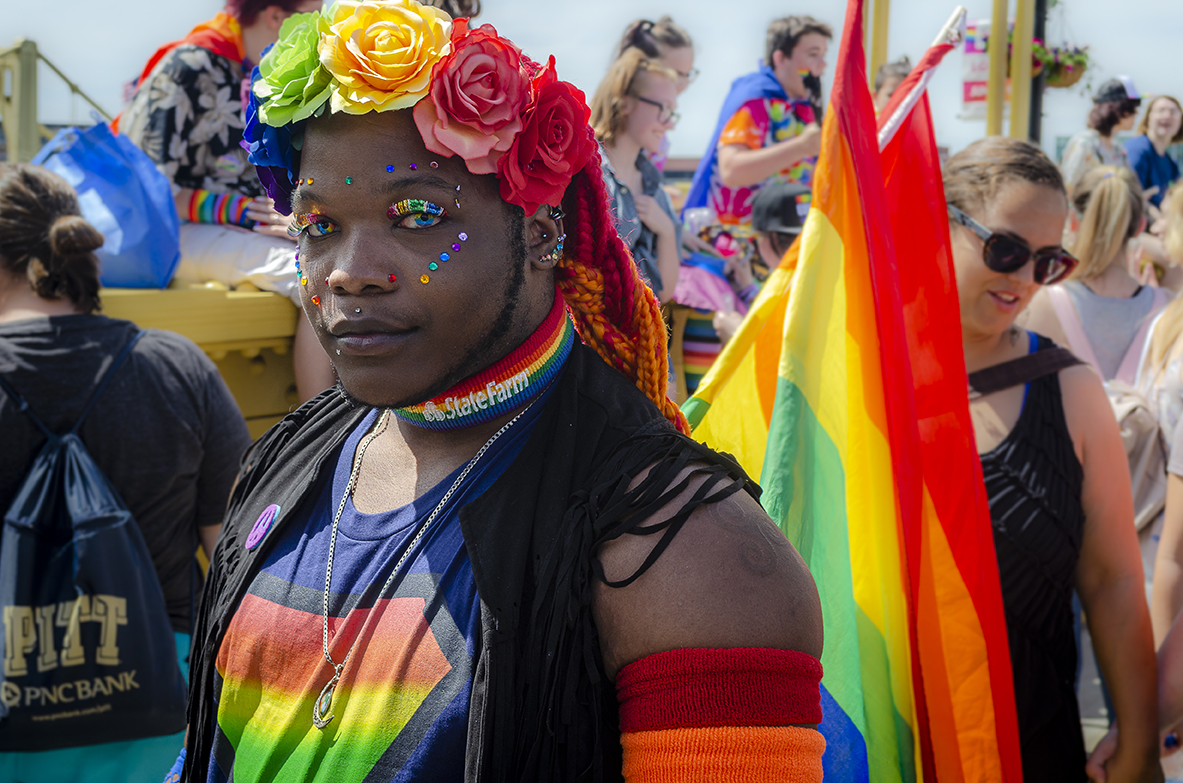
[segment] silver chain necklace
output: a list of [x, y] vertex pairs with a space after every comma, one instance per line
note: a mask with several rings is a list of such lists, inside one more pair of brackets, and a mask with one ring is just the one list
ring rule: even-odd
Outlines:
[[[330, 712], [334, 691], [350, 658], [357, 639], [352, 642], [341, 664], [335, 663], [329, 652], [329, 636], [328, 629], [330, 589], [336, 538], [340, 519], [346, 504], [356, 485], [365, 451], [373, 440], [385, 431], [391, 413], [390, 409], [385, 409], [374, 428], [361, 443], [347, 486], [338, 507], [332, 524], [323, 597], [323, 654], [326, 661], [334, 669], [334, 674], [321, 691], [313, 707], [312, 723], [319, 729], [324, 729], [336, 715]], [[400, 572], [404, 564], [444, 506], [453, 495], [467, 476], [495, 441], [507, 431], [532, 407], [532, 402], [490, 437], [466, 465], [439, 503], [420, 527], [400, 558], [375, 599], [375, 603], [384, 595]]]

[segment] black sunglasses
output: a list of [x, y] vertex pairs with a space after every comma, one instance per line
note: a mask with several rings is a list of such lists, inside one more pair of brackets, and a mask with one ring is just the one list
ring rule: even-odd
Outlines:
[[1015, 272], [1034, 259], [1034, 280], [1037, 284], [1050, 285], [1067, 277], [1078, 266], [1079, 260], [1061, 248], [1046, 248], [1033, 251], [1027, 243], [1017, 238], [993, 232], [956, 207], [948, 205], [948, 214], [953, 220], [967, 228], [983, 240], [983, 260], [986, 266], [993, 271], [1003, 274]]
[[659, 108], [660, 111], [658, 117], [659, 122], [676, 125], [680, 119], [680, 114], [664, 105], [662, 102], [644, 97], [640, 96], [636, 96], [636, 100]]

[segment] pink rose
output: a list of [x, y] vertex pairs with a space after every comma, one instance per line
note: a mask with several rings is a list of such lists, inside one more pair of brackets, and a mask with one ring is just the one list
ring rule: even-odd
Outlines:
[[498, 159], [509, 149], [522, 126], [521, 115], [530, 98], [529, 79], [522, 71], [521, 52], [513, 43], [498, 36], [494, 27], [487, 25], [469, 30], [466, 19], [456, 19], [452, 31], [452, 53], [436, 65], [428, 97], [415, 106], [413, 116], [428, 150], [446, 156], [459, 155], [473, 174], [496, 173]]
[[534, 99], [523, 118], [523, 126], [509, 150], [498, 162], [501, 195], [504, 200], [522, 207], [529, 216], [543, 204], [558, 205], [573, 177], [586, 166], [595, 149], [594, 134], [589, 126], [590, 112], [584, 94], [571, 84], [558, 81], [555, 69], [555, 58], [551, 56], [548, 63], [534, 79], [532, 85]]

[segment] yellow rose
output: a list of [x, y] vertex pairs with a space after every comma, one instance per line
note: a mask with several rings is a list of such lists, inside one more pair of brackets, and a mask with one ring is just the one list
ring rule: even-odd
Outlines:
[[322, 37], [319, 48], [321, 64], [336, 78], [331, 99], [331, 111], [355, 114], [411, 108], [428, 93], [434, 65], [451, 51], [451, 18], [445, 12], [412, 0], [340, 0], [327, 13], [330, 23], [329, 32]]

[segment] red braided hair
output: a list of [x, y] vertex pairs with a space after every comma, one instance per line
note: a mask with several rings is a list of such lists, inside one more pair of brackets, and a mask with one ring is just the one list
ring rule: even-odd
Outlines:
[[598, 149], [568, 188], [564, 201], [568, 237], [564, 256], [557, 270], [558, 286], [573, 315], [577, 330], [584, 343], [595, 349], [605, 361], [632, 381], [683, 434], [690, 434], [689, 425], [677, 405], [667, 397], [668, 377], [667, 335], [658, 300], [642, 279], [630, 252], [618, 235], [601, 169]]

